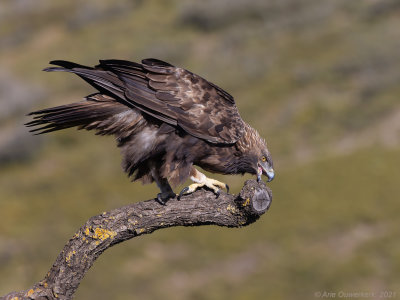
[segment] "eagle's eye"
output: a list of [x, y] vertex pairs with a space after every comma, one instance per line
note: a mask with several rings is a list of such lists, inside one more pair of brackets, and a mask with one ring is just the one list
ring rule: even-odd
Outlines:
[[262, 156], [261, 160], [264, 162], [268, 161], [266, 160], [268, 159], [264, 156]]

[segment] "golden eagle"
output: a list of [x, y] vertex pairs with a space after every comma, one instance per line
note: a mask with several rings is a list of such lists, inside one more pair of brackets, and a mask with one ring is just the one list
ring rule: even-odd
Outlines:
[[214, 84], [187, 70], [156, 59], [145, 59], [140, 63], [114, 59], [101, 61], [93, 68], [62, 60], [57, 60], [49, 63], [59, 67], [47, 67], [44, 71], [62, 71], [74, 73], [99, 91], [87, 96], [83, 101], [36, 111], [29, 114], [35, 116], [26, 126], [37, 126], [30, 131], [40, 134], [77, 126], [78, 129], [95, 130], [98, 135], [114, 135], [123, 157], [122, 167], [134, 181], [139, 179], [144, 183], [156, 182], [161, 191], [156, 198], [162, 203], [175, 196], [170, 185], [174, 186], [183, 183], [189, 176], [194, 183], [182, 190], [180, 195], [194, 192], [197, 188], [205, 186], [211, 189], [218, 195], [222, 187], [228, 189], [227, 184], [208, 178], [194, 167], [194, 164], [208, 171], [223, 174], [256, 174], [259, 181], [264, 173], [270, 182], [274, 177], [273, 163], [265, 142], [253, 128], [242, 120], [232, 96]]

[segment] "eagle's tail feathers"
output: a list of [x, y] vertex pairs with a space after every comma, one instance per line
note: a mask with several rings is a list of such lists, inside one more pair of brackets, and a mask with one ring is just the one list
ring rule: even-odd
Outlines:
[[[33, 116], [33, 120], [25, 124], [28, 127], [34, 127], [29, 131], [37, 134], [41, 134], [73, 127], [78, 126], [78, 129], [93, 129], [100, 130], [108, 128], [112, 125], [111, 118], [116, 115], [131, 109], [117, 102], [111, 98], [100, 94], [97, 94], [90, 96], [84, 101], [58, 106], [31, 112], [29, 115]], [[106, 130], [103, 132], [98, 133], [100, 134], [112, 134], [112, 128], [110, 128], [110, 132]], [[96, 99], [102, 99], [97, 101]], [[107, 101], [103, 99], [109, 99]]]

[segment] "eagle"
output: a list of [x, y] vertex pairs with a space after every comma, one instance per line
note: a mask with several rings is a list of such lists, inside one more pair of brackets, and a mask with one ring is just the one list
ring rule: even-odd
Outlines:
[[256, 175], [259, 182], [264, 174], [270, 182], [274, 177], [273, 162], [265, 141], [254, 128], [241, 119], [233, 97], [221, 88], [205, 79], [185, 69], [157, 59], [143, 59], [140, 63], [116, 59], [100, 60], [98, 65], [90, 67], [67, 61], [57, 60], [49, 62], [57, 67], [44, 68], [46, 72], [60, 71], [74, 73], [95, 88], [96, 92], [85, 97], [82, 101], [35, 111], [28, 114], [34, 118], [25, 126], [34, 127], [29, 131], [39, 134], [75, 127], [79, 129], [94, 130], [97, 135], [114, 135], [123, 158], [122, 165], [124, 170], [133, 181], [140, 180], [145, 184], [155, 182], [161, 191], [156, 198], [162, 205], [169, 199], [177, 196], [171, 187], [184, 183], [189, 177], [193, 183], [186, 187], [179, 193], [178, 198], [185, 194], [189, 194], [202, 187], [209, 188], [218, 196], [223, 189], [229, 190], [228, 185], [217, 180], [210, 178], [194, 167], [197, 166], [209, 172], [224, 174], [241, 174], [248, 173]]

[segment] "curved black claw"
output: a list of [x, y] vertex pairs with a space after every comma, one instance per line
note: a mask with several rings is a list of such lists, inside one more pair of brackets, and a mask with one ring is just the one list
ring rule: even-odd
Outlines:
[[158, 200], [156, 201], [162, 205], [166, 205], [167, 200], [162, 198], [162, 194], [160, 193], [158, 193], [157, 196], [156, 200]]
[[229, 188], [228, 184], [225, 184], [225, 189], [226, 187], [227, 194], [229, 194]]
[[220, 195], [221, 193], [221, 190], [217, 190], [215, 193], [217, 199]]
[[181, 196], [186, 193], [189, 189], [189, 187], [186, 187], [182, 189], [177, 198], [179, 201], [181, 197]]
[[156, 201], [160, 203], [162, 205], [166, 205], [167, 201], [171, 198], [173, 198], [177, 195], [171, 191], [172, 192], [166, 192], [158, 193], [157, 196]]

